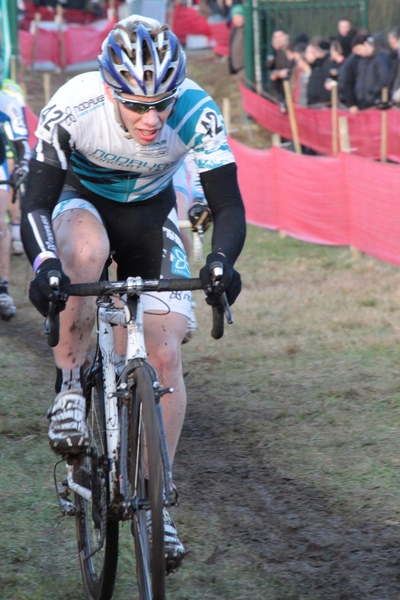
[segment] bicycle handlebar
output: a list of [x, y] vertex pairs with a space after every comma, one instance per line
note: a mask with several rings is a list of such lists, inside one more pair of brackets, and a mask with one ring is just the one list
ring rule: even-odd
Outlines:
[[175, 291], [196, 290], [203, 289], [200, 278], [183, 279], [140, 280], [140, 278], [128, 278], [128, 280], [115, 282], [103, 281], [91, 283], [71, 284], [70, 289], [70, 295], [79, 296], [97, 296], [126, 293], [160, 291]]
[[[108, 296], [116, 294], [147, 292], [155, 291], [159, 292], [166, 291], [190, 291], [203, 289], [200, 278], [182, 279], [173, 279], [143, 280], [140, 278], [129, 278], [125, 281], [103, 281], [87, 283], [79, 283], [70, 285], [69, 295], [82, 297], [89, 296]], [[213, 323], [211, 332], [211, 336], [215, 339], [220, 339], [224, 333], [224, 314], [226, 315], [228, 323], [233, 323], [229, 305], [225, 293], [221, 294], [221, 304], [217, 306], [212, 306]], [[49, 312], [45, 324], [45, 332], [48, 336], [48, 344], [52, 347], [56, 346], [59, 341], [59, 316], [56, 312], [56, 303], [49, 302]], [[57, 273], [49, 272], [49, 284], [53, 289], [57, 290], [57, 283], [54, 277]]]

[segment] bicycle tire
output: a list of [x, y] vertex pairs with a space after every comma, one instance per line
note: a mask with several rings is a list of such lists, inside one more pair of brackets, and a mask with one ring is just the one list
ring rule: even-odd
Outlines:
[[[140, 499], [148, 499], [151, 507], [151, 539], [146, 526], [146, 515], [147, 511], [142, 508], [135, 511], [133, 515], [132, 532], [135, 544], [136, 568], [139, 593], [139, 600], [165, 600], [165, 578], [166, 574], [165, 565], [163, 508], [163, 487], [162, 464], [158, 422], [152, 377], [147, 369], [143, 366], [136, 368], [133, 375], [135, 383], [133, 403], [131, 413], [131, 434], [130, 438], [131, 454], [131, 483], [133, 495], [137, 495]], [[145, 451], [147, 455], [147, 466], [145, 462]], [[149, 479], [146, 481], [146, 473]]]
[[[113, 521], [108, 518], [107, 509], [110, 500], [108, 476], [105, 472], [103, 477], [97, 477], [97, 481], [91, 481], [90, 486], [94, 497], [96, 484], [100, 485], [97, 492], [103, 494], [103, 508], [105, 505], [105, 513], [102, 508], [97, 517], [93, 513], [93, 503], [89, 502], [79, 495], [75, 493], [75, 505], [79, 508], [76, 520], [76, 526], [80, 564], [84, 588], [88, 600], [110, 600], [113, 596], [118, 560], [118, 548], [119, 526], [118, 521]], [[89, 392], [90, 404], [87, 421], [91, 439], [90, 450], [94, 449], [98, 456], [106, 455], [106, 446], [104, 402], [104, 392], [102, 374], [98, 373], [94, 378], [94, 384]], [[96, 456], [88, 453], [78, 457], [75, 464], [74, 475], [80, 471], [88, 477], [92, 470], [92, 463]], [[102, 548], [90, 556], [98, 545], [100, 533], [99, 518], [103, 521], [101, 526], [105, 528], [105, 540]]]

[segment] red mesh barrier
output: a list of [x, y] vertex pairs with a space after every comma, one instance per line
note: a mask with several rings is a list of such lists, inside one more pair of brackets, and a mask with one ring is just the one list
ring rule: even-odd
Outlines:
[[171, 28], [178, 38], [181, 43], [185, 43], [187, 34], [200, 35], [204, 35], [210, 38], [212, 34], [210, 25], [205, 17], [199, 15], [195, 9], [178, 4], [177, 3], [172, 14], [172, 23]]
[[96, 59], [101, 52], [101, 44], [113, 26], [116, 21], [106, 21], [102, 29], [98, 29], [91, 26], [71, 26], [66, 29], [64, 36], [64, 40], [66, 51], [66, 65], [76, 64], [80, 62], [90, 61]]
[[230, 52], [229, 43], [230, 34], [230, 30], [225, 21], [224, 22], [214, 23], [210, 23], [211, 33], [211, 37], [215, 44], [213, 47], [213, 53], [223, 56], [229, 56]]
[[[49, 61], [60, 67], [87, 61], [96, 60], [101, 50], [101, 44], [108, 33], [113, 27], [116, 21], [115, 19], [98, 21], [91, 25], [67, 25], [61, 34], [57, 29], [48, 29], [39, 27], [37, 36], [35, 42], [35, 36], [27, 31], [23, 30], [18, 30], [19, 44], [22, 62], [26, 66], [30, 66], [32, 61], [33, 52], [36, 43], [36, 49], [35, 62], [44, 62]], [[62, 45], [65, 53], [65, 64], [62, 66], [61, 51]]]
[[230, 143], [238, 165], [239, 182], [246, 208], [246, 218], [249, 223], [271, 229], [278, 229], [293, 237], [310, 242], [334, 245], [351, 245], [379, 259], [400, 265], [400, 201], [398, 192], [400, 176], [400, 165], [378, 163], [364, 158], [342, 153], [335, 157], [314, 157], [298, 155], [279, 148], [263, 151], [251, 149], [230, 138]]
[[19, 30], [19, 45], [22, 61], [25, 66], [30, 66], [32, 61], [33, 51], [36, 47], [35, 62], [41, 62], [50, 61], [59, 67], [61, 66], [60, 43], [60, 37], [58, 31], [56, 30], [39, 29], [39, 32], [35, 43], [35, 36], [26, 31]]
[[209, 23], [206, 17], [199, 15], [197, 10], [178, 4], [174, 8], [172, 15], [172, 23], [171, 28], [177, 36], [180, 42], [185, 44], [187, 34], [196, 35], [204, 35], [214, 42], [213, 52], [223, 56], [229, 56], [229, 29], [225, 21], [216, 23]]
[[[91, 60], [95, 60], [100, 52], [102, 42], [107, 34], [112, 28], [117, 20], [105, 21], [94, 21], [90, 25], [90, 19], [86, 20], [84, 11], [63, 11], [63, 16], [65, 21], [81, 18], [82, 23], [88, 22], [89, 24], [68, 24], [60, 35], [56, 27], [52, 29], [39, 27], [37, 38], [29, 32], [29, 26], [34, 16], [34, 11], [28, 12], [25, 18], [26, 24], [19, 28], [19, 45], [22, 61], [25, 66], [31, 66], [33, 50], [36, 42], [36, 49], [35, 62], [43, 62], [50, 61], [59, 67], [72, 65]], [[229, 29], [225, 22], [209, 24], [206, 18], [199, 15], [196, 10], [178, 4], [172, 14], [172, 28], [181, 42], [185, 43], [187, 34], [205, 35], [214, 42], [213, 52], [225, 56], [229, 56]], [[40, 13], [43, 21], [53, 21], [56, 14], [45, 7], [40, 7]], [[62, 64], [61, 52], [65, 53], [65, 65]], [[103, 22], [107, 24], [102, 27]]]
[[[380, 154], [382, 127], [382, 111], [375, 109], [369, 109], [354, 115], [339, 111], [339, 116], [345, 115], [348, 119], [351, 151], [358, 155], [375, 159], [380, 159]], [[315, 109], [295, 107], [295, 112], [300, 141], [303, 145], [307, 146], [324, 155], [332, 155], [332, 113], [330, 109]], [[286, 139], [292, 138], [288, 114], [282, 114], [278, 105], [272, 102], [241, 85], [240, 87], [244, 110], [260, 124], [268, 130], [279, 134]], [[388, 144], [387, 155], [389, 159], [400, 162], [400, 137], [397, 133], [400, 129], [400, 110], [391, 108], [387, 113], [387, 136]]]
[[388, 262], [400, 264], [400, 235], [399, 184], [400, 166], [373, 162], [369, 160], [345, 154], [347, 171], [346, 178], [347, 192], [351, 214], [352, 232], [351, 239], [354, 246], [366, 253]]

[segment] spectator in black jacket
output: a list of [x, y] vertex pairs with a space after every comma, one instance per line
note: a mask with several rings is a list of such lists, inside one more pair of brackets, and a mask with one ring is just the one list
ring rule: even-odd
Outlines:
[[386, 87], [389, 88], [391, 79], [390, 60], [387, 54], [381, 50], [376, 49], [373, 38], [366, 34], [357, 34], [353, 41], [353, 45], [352, 49], [353, 53], [361, 57], [357, 62], [355, 88], [356, 105], [359, 110], [366, 109], [380, 104], [382, 100], [382, 89]]
[[391, 90], [393, 88], [399, 72], [400, 62], [400, 27], [393, 27], [390, 31], [387, 39], [389, 47], [389, 55], [391, 66]]
[[307, 47], [305, 56], [311, 67], [312, 71], [308, 82], [307, 95], [307, 105], [315, 107], [329, 104], [331, 99], [331, 95], [330, 91], [326, 89], [325, 84], [330, 75], [330, 43], [322, 39], [314, 39]]
[[275, 30], [272, 35], [271, 43], [273, 51], [273, 55], [269, 56], [267, 60], [267, 67], [270, 71], [271, 87], [271, 93], [277, 98], [279, 102], [284, 103], [285, 99], [283, 81], [289, 77], [290, 61], [287, 55], [290, 40], [288, 34], [282, 30]]
[[357, 100], [355, 90], [355, 85], [357, 73], [357, 65], [360, 58], [357, 54], [351, 53], [345, 60], [339, 71], [338, 78], [338, 96], [339, 102], [349, 109], [350, 114], [358, 113]]
[[329, 79], [326, 80], [325, 84], [325, 88], [332, 93], [333, 85], [337, 84], [340, 72], [344, 64], [345, 60], [342, 47], [340, 43], [337, 39], [332, 39], [330, 42], [330, 64]]
[[242, 3], [237, 3], [232, 6], [230, 17], [230, 25], [231, 29], [230, 34], [230, 40], [229, 44], [230, 48], [229, 61], [229, 70], [230, 74], [236, 74], [238, 79], [244, 79], [245, 56], [244, 47], [244, 11]]
[[355, 36], [357, 32], [353, 29], [351, 21], [347, 18], [344, 17], [338, 20], [338, 32], [337, 39], [341, 45], [344, 57], [346, 58], [351, 55], [352, 45], [352, 41]]

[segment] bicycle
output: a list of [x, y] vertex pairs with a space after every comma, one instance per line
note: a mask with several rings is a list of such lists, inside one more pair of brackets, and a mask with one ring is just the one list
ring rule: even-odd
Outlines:
[[[163, 395], [172, 392], [172, 388], [161, 389], [154, 369], [147, 360], [143, 331], [143, 308], [140, 298], [141, 293], [159, 291], [181, 291], [202, 289], [200, 279], [167, 279], [145, 280], [130, 277], [125, 281], [108, 281], [103, 279], [97, 283], [71, 285], [70, 295], [83, 296], [97, 296], [97, 339], [96, 350], [86, 369], [86, 384], [87, 422], [91, 440], [89, 448], [80, 454], [63, 456], [54, 466], [54, 478], [61, 515], [75, 517], [80, 564], [85, 592], [88, 600], [110, 600], [113, 596], [118, 560], [119, 521], [130, 521], [134, 541], [139, 600], [165, 600], [165, 576], [169, 566], [165, 564], [163, 513], [164, 507], [178, 504], [179, 498], [173, 481], [163, 422], [160, 400]], [[117, 324], [127, 328], [126, 362], [121, 373], [116, 374], [113, 358], [113, 338], [112, 329]], [[233, 322], [229, 306], [223, 293], [221, 306], [213, 307], [213, 328], [211, 334], [216, 340], [223, 336], [225, 312], [228, 322]], [[45, 326], [49, 345], [56, 346], [59, 338], [55, 303], [51, 303]], [[58, 487], [57, 478], [57, 467], [66, 462], [67, 478]], [[49, 282], [56, 294], [59, 284], [59, 274], [54, 271], [49, 274]], [[222, 275], [222, 263], [212, 263], [214, 281]], [[114, 295], [120, 299], [123, 294], [124, 307], [115, 306]], [[150, 510], [151, 530], [146, 526]]]

